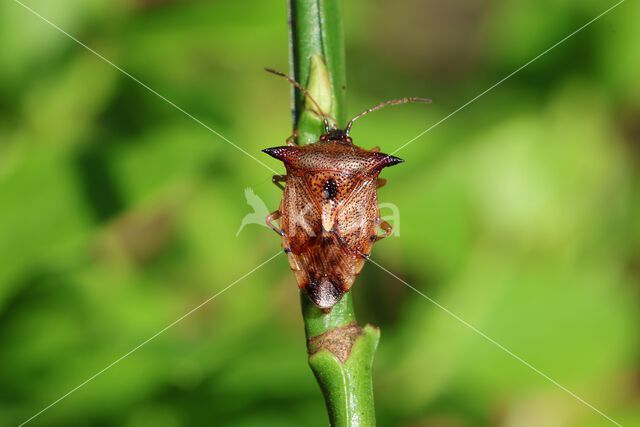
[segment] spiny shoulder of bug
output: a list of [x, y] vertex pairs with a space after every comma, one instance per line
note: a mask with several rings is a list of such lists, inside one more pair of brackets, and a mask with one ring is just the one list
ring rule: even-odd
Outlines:
[[324, 120], [324, 131], [316, 142], [305, 145], [291, 145], [268, 148], [261, 151], [284, 162], [288, 171], [292, 169], [301, 170], [333, 170], [344, 173], [371, 176], [378, 173], [385, 167], [392, 166], [404, 162], [400, 158], [380, 152], [378, 148], [367, 150], [355, 144], [349, 134], [352, 121], [344, 128], [339, 127], [333, 123], [331, 125], [325, 116]]

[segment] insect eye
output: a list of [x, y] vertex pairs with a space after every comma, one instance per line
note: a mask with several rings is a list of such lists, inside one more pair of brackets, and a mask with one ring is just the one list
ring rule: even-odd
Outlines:
[[324, 197], [327, 200], [334, 199], [337, 194], [338, 187], [334, 179], [331, 178], [326, 181], [323, 187], [323, 191]]

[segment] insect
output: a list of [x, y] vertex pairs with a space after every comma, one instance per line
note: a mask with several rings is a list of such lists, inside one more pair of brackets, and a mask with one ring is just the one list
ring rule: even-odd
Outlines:
[[315, 106], [322, 116], [325, 132], [316, 143], [300, 146], [295, 143], [295, 134], [287, 140], [287, 145], [264, 149], [265, 153], [283, 162], [286, 169], [286, 175], [274, 175], [273, 181], [284, 193], [278, 210], [267, 216], [266, 223], [282, 237], [282, 245], [299, 287], [315, 305], [327, 312], [349, 291], [371, 252], [374, 243], [392, 234], [392, 226], [380, 218], [376, 191], [387, 181], [378, 177], [382, 169], [403, 162], [400, 158], [380, 152], [378, 146], [368, 151], [354, 144], [349, 134], [354, 121], [369, 113], [389, 105], [395, 105], [413, 102], [431, 102], [423, 98], [405, 98], [383, 102], [362, 112], [349, 121], [344, 129], [329, 125], [328, 117], [305, 88], [285, 74], [271, 69], [266, 70], [285, 78], [305, 95]]

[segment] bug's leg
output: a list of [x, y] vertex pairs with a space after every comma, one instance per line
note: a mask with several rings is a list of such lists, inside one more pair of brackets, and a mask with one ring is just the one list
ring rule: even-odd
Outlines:
[[380, 222], [379, 227], [384, 231], [383, 235], [376, 236], [376, 241], [378, 241], [390, 236], [392, 234], [393, 230], [392, 226], [387, 222], [383, 220], [380, 220]]
[[278, 210], [273, 212], [266, 217], [266, 224], [276, 232], [277, 234], [282, 236], [284, 232], [283, 232], [281, 228], [274, 223], [274, 221], [278, 220], [281, 216], [280, 211]]
[[281, 184], [286, 181], [286, 175], [274, 175], [272, 178], [272, 183], [282, 190], [284, 190], [284, 186]]
[[356, 252], [359, 257], [364, 260], [368, 260], [370, 258], [370, 254], [365, 253], [358, 251]]
[[375, 146], [368, 151], [372, 152], [380, 152], [380, 148], [379, 146]]
[[387, 180], [383, 178], [377, 178], [376, 183], [376, 188], [380, 188], [387, 184]]
[[293, 134], [286, 139], [286, 145], [289, 146], [294, 146], [298, 145], [297, 142], [297, 140], [299, 136], [298, 130], [296, 128], [293, 132]]

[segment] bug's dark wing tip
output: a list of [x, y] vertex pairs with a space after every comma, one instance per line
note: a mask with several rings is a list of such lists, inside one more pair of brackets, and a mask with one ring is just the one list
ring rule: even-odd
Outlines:
[[315, 305], [324, 310], [329, 310], [341, 299], [345, 292], [337, 281], [331, 280], [327, 278], [322, 278], [318, 280], [311, 280], [304, 289], [307, 295]]

